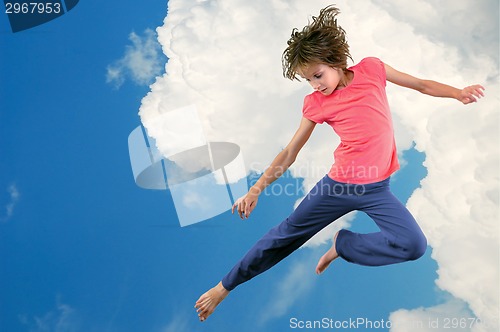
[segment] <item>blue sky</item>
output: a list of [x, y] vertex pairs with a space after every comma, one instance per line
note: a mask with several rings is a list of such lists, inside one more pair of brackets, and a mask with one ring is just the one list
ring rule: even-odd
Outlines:
[[[146, 41], [152, 30], [161, 25], [167, 10], [165, 1], [151, 1], [146, 4], [120, 1], [97, 2], [81, 1], [72, 11], [53, 21], [32, 29], [12, 34], [5, 14], [0, 14], [0, 210], [0, 331], [235, 331], [287, 331], [292, 317], [302, 320], [365, 318], [376, 321], [387, 320], [391, 312], [403, 308], [431, 307], [447, 301], [450, 296], [435, 286], [437, 263], [430, 257], [431, 249], [419, 261], [379, 268], [366, 268], [338, 261], [322, 276], [309, 278], [303, 289], [286, 289], [286, 282], [293, 273], [313, 275], [316, 262], [329, 245], [301, 249], [271, 270], [235, 290], [206, 322], [199, 324], [193, 306], [198, 296], [216, 283], [262, 234], [289, 214], [299, 196], [264, 196], [250, 220], [242, 221], [228, 212], [198, 224], [180, 228], [169, 191], [144, 190], [134, 185], [127, 144], [128, 134], [140, 124], [138, 110], [154, 79], [138, 81], [134, 74], [126, 74], [121, 82], [107, 80], [106, 75], [110, 67], [122, 66], [126, 49], [134, 46], [134, 38]], [[403, 155], [408, 164], [393, 178], [393, 192], [405, 202], [427, 172], [422, 163], [425, 155], [412, 148]], [[371, 220], [359, 215], [354, 222], [353, 230], [364, 231], [374, 230]], [[276, 301], [279, 294], [296, 292], [294, 302], [284, 306]], [[278, 184], [297, 183], [288, 173]], [[167, 57], [161, 56], [157, 58], [164, 65]]]

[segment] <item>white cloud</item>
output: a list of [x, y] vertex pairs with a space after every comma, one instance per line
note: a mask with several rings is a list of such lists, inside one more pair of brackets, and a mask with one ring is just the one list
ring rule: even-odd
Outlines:
[[42, 316], [36, 316], [30, 319], [25, 315], [20, 315], [20, 322], [24, 325], [28, 327], [30, 332], [70, 332], [79, 330], [79, 321], [78, 316], [74, 308], [73, 308], [67, 304], [61, 303], [58, 299], [56, 307]]
[[453, 48], [457, 48], [462, 55], [464, 60], [470, 60], [475, 58], [480, 54], [485, 54], [497, 61], [499, 56], [498, 41], [499, 21], [498, 17], [499, 9], [499, 2], [495, 0], [472, 1], [468, 0], [441, 0], [438, 5], [434, 0], [417, 0], [412, 2], [411, 6], [406, 5], [402, 6], [398, 0], [373, 0], [375, 4], [381, 7], [397, 20], [410, 24], [416, 33], [438, 44], [440, 43]]
[[465, 302], [451, 298], [448, 302], [429, 308], [420, 308], [412, 310], [401, 309], [392, 313], [389, 318], [392, 326], [390, 330], [392, 332], [441, 332], [453, 330], [459, 330], [465, 332], [470, 332], [474, 326], [479, 326], [477, 319], [473, 317]]
[[293, 306], [295, 301], [301, 298], [310, 290], [314, 283], [315, 279], [309, 276], [314, 275], [311, 267], [304, 263], [309, 260], [296, 261], [277, 285], [275, 291], [270, 295], [271, 301], [266, 301], [259, 316], [260, 316], [259, 324], [264, 324], [274, 318], [282, 317], [287, 312], [289, 308]]
[[306, 242], [302, 247], [309, 247], [313, 248], [327, 243], [331, 244], [332, 239], [335, 233], [337, 233], [340, 229], [344, 229], [349, 228], [351, 223], [354, 219], [357, 213], [358, 212], [352, 212], [338, 219], [333, 223], [327, 226]]
[[4, 216], [0, 218], [0, 221], [6, 222], [7, 221], [13, 216], [14, 212], [14, 210], [18, 202], [20, 197], [20, 193], [16, 185], [17, 184], [11, 184], [7, 189], [9, 196], [7, 204], [5, 206], [5, 214]]
[[124, 56], [107, 67], [106, 81], [118, 88], [125, 82], [126, 78], [131, 78], [137, 85], [145, 85], [151, 83], [157, 75], [161, 74], [162, 68], [162, 58], [159, 45], [154, 32], [150, 29], [146, 29], [142, 37], [133, 32], [128, 36], [133, 45], [127, 45]]
[[184, 314], [179, 314], [173, 315], [173, 317], [170, 321], [161, 331], [164, 332], [186, 332], [194, 330], [191, 328], [189, 323], [192, 318], [192, 312], [190, 315]]
[[[498, 172], [498, 108], [499, 102], [498, 69], [498, 3], [494, 1], [423, 1], [407, 2], [391, 1], [390, 6], [378, 1], [343, 1], [336, 2], [342, 11], [339, 22], [347, 32], [352, 54], [356, 62], [367, 56], [376, 56], [396, 68], [419, 77], [437, 80], [459, 87], [477, 83], [485, 84], [487, 97], [476, 104], [464, 106], [456, 101], [433, 98], [389, 84], [387, 89], [393, 113], [398, 149], [401, 153], [416, 143], [416, 149], [426, 154], [425, 166], [428, 174], [410, 200], [408, 205], [427, 235], [439, 268], [437, 285], [454, 296], [467, 302], [474, 314], [484, 321], [493, 321], [498, 316], [498, 249], [499, 243], [498, 222], [499, 179]], [[316, 15], [329, 1], [242, 0], [196, 1], [169, 0], [169, 12], [163, 26], [157, 29], [160, 43], [169, 60], [165, 74], [151, 86], [151, 91], [142, 101], [139, 115], [149, 134], [156, 138], [159, 149], [166, 152], [169, 143], [157, 121], [160, 115], [186, 105], [196, 104], [208, 141], [233, 141], [242, 148], [247, 167], [258, 165], [262, 168], [287, 144], [299, 123], [303, 96], [311, 90], [305, 83], [289, 82], [281, 77], [281, 55], [292, 28], [305, 26], [309, 15]], [[327, 126], [319, 126], [295, 163], [292, 174], [305, 177], [304, 188], [310, 188], [322, 175], [320, 170], [331, 164], [333, 150], [339, 141]]]

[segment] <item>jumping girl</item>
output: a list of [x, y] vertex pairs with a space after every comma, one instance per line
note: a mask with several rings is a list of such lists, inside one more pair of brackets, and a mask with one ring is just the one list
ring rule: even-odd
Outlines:
[[293, 163], [317, 124], [325, 122], [333, 128], [341, 141], [334, 153], [335, 161], [329, 172], [316, 184], [291, 215], [264, 235], [218, 284], [200, 297], [195, 305], [200, 320], [204, 321], [234, 288], [272, 267], [302, 245], [316, 233], [348, 212], [355, 210], [364, 212], [372, 218], [380, 230], [369, 234], [359, 234], [344, 229], [335, 234], [331, 248], [320, 258], [315, 271], [320, 275], [338, 256], [351, 263], [369, 266], [379, 266], [404, 262], [417, 259], [425, 253], [427, 245], [426, 238], [414, 218], [402, 203], [390, 192], [390, 175], [399, 169], [391, 115], [385, 89], [386, 81], [436, 97], [454, 98], [466, 105], [482, 97], [484, 88], [479, 84], [460, 89], [433, 81], [420, 79], [398, 71], [376, 58], [368, 57], [351, 67], [347, 68], [347, 59], [351, 58], [344, 31], [337, 23], [336, 17], [340, 10], [329, 5], [301, 31], [294, 29], [282, 57], [284, 77], [293, 80], [302, 77], [316, 90], [304, 98], [303, 115], [298, 129], [289, 143], [275, 158], [269, 167], [247, 193], [235, 202], [232, 211], [236, 210], [242, 219], [248, 218], [257, 204], [259, 195], [269, 185], [283, 174]]

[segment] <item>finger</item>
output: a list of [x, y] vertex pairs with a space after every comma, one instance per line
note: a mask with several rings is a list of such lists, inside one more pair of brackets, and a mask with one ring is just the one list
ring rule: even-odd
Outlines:
[[250, 212], [250, 206], [248, 203], [245, 207], [245, 217], [248, 219]]
[[476, 97], [472, 94], [471, 94], [466, 98], [468, 99], [470, 103], [476, 102], [477, 101]]
[[472, 102], [472, 99], [467, 96], [464, 96], [461, 100], [464, 105], [466, 105]]
[[475, 99], [470, 97], [466, 97], [464, 101], [464, 104], [468, 104], [473, 103], [476, 101]]
[[249, 218], [254, 206], [255, 205], [249, 205], [246, 210], [246, 216], [247, 220]]
[[484, 96], [484, 92], [482, 92], [486, 89], [481, 85], [475, 85], [473, 86], [475, 95], [479, 97], [483, 97]]
[[235, 209], [236, 211], [238, 210], [239, 202], [240, 201], [236, 201], [233, 205], [231, 211], [233, 215], [234, 213]]
[[243, 209], [242, 204], [243, 206], [244, 202], [245, 201], [241, 202], [240, 203], [238, 206], [238, 213], [241, 219], [245, 219], [243, 217]]
[[474, 86], [468, 87], [465, 92], [466, 92], [466, 98], [467, 98], [471, 101], [469, 102], [473, 102], [477, 101], [478, 95]]
[[484, 95], [483, 90], [482, 92], [481, 88], [477, 87], [479, 88], [476, 88], [474, 92], [475, 92], [476, 97], [479, 98], [483, 97]]
[[481, 96], [478, 88], [474, 87], [473, 87], [467, 92], [469, 93], [469, 97], [476, 98], [480, 98]]

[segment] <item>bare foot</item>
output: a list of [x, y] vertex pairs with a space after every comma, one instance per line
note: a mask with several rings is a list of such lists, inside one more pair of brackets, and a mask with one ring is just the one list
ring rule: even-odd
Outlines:
[[211, 315], [219, 303], [229, 294], [228, 290], [224, 288], [220, 281], [217, 285], [202, 295], [197, 301], [195, 305], [199, 318], [202, 322], [207, 319], [209, 315]]
[[316, 268], [316, 272], [318, 275], [325, 271], [328, 267], [335, 259], [339, 257], [335, 247], [338, 234], [338, 232], [337, 232], [334, 237], [332, 246], [331, 247], [319, 260]]

